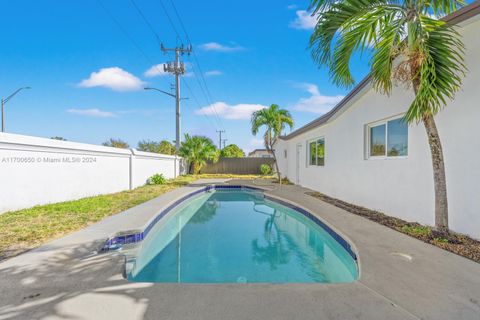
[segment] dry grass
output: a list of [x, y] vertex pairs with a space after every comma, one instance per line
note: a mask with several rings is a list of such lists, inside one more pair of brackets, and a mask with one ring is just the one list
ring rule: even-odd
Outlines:
[[234, 178], [249, 179], [258, 178], [262, 176], [254, 175], [189, 175], [170, 180], [165, 185], [153, 185], [143, 186], [132, 190], [116, 193], [85, 198], [77, 200], [40, 206], [36, 206], [32, 208], [9, 212], [0, 215], [0, 260], [16, 255], [49, 241], [55, 239], [99, 221], [108, 216], [118, 213], [152, 199], [162, 194], [190, 183], [201, 178]]

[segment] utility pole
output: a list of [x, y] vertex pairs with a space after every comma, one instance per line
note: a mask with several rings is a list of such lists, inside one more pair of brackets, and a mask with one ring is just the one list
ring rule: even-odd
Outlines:
[[180, 148], [181, 139], [180, 116], [180, 103], [181, 99], [180, 94], [180, 76], [185, 73], [185, 64], [180, 60], [180, 56], [186, 53], [189, 55], [192, 51], [191, 45], [185, 48], [183, 45], [179, 47], [171, 48], [165, 48], [161, 43], [161, 49], [165, 54], [171, 51], [175, 52], [175, 61], [164, 64], [164, 71], [175, 75], [175, 88], [176, 110], [176, 138], [175, 140], [177, 153]]
[[226, 145], [226, 141], [228, 141], [228, 139], [222, 139], [223, 145], [223, 149], [224, 149]]
[[225, 133], [225, 130], [217, 130], [216, 132], [220, 133], [219, 134], [219, 148], [221, 151], [222, 147], [222, 133]]

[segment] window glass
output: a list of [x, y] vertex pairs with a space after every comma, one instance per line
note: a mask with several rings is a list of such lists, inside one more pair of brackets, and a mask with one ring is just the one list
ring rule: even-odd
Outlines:
[[310, 142], [309, 147], [309, 164], [312, 165], [316, 165], [316, 141], [312, 141], [314, 142]]
[[317, 165], [322, 166], [324, 166], [325, 148], [325, 144], [324, 139], [321, 139], [317, 140]]
[[370, 156], [385, 156], [386, 144], [386, 126], [387, 125], [383, 124], [378, 126], [372, 127], [370, 129]]
[[408, 153], [408, 125], [401, 119], [397, 119], [388, 121], [388, 135], [387, 139], [388, 143], [387, 154], [389, 157], [400, 156], [406, 156]]

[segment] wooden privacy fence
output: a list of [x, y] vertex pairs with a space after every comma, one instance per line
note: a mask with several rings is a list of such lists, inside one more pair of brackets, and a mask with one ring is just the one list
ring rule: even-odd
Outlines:
[[220, 158], [218, 162], [215, 163], [209, 162], [201, 169], [201, 173], [210, 174], [261, 174], [260, 169], [261, 164], [267, 164], [273, 167], [274, 162], [274, 158], [250, 158], [246, 157], [244, 158]]

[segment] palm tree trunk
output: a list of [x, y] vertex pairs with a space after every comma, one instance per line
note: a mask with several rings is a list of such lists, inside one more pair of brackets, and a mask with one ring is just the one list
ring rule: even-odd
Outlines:
[[445, 170], [443, 154], [440, 138], [434, 119], [432, 115], [428, 115], [422, 118], [427, 133], [432, 159], [435, 194], [435, 226], [438, 231], [443, 232], [448, 232], [449, 227], [448, 224], [448, 208], [447, 191]]
[[273, 147], [271, 144], [269, 150], [272, 154], [274, 159], [274, 162], [277, 174], [278, 180], [279, 184], [281, 180], [281, 175], [279, 169], [277, 160], [276, 155], [273, 149]]
[[199, 174], [200, 172], [201, 167], [200, 166], [197, 162], [194, 161], [193, 164], [193, 174]]
[[[431, 154], [434, 180], [435, 200], [435, 229], [442, 233], [448, 233], [449, 229], [448, 220], [448, 210], [447, 189], [443, 151], [440, 138], [433, 115], [424, 115], [422, 121], [426, 130]], [[413, 86], [415, 94], [417, 95], [420, 83], [418, 78], [413, 80]]]

